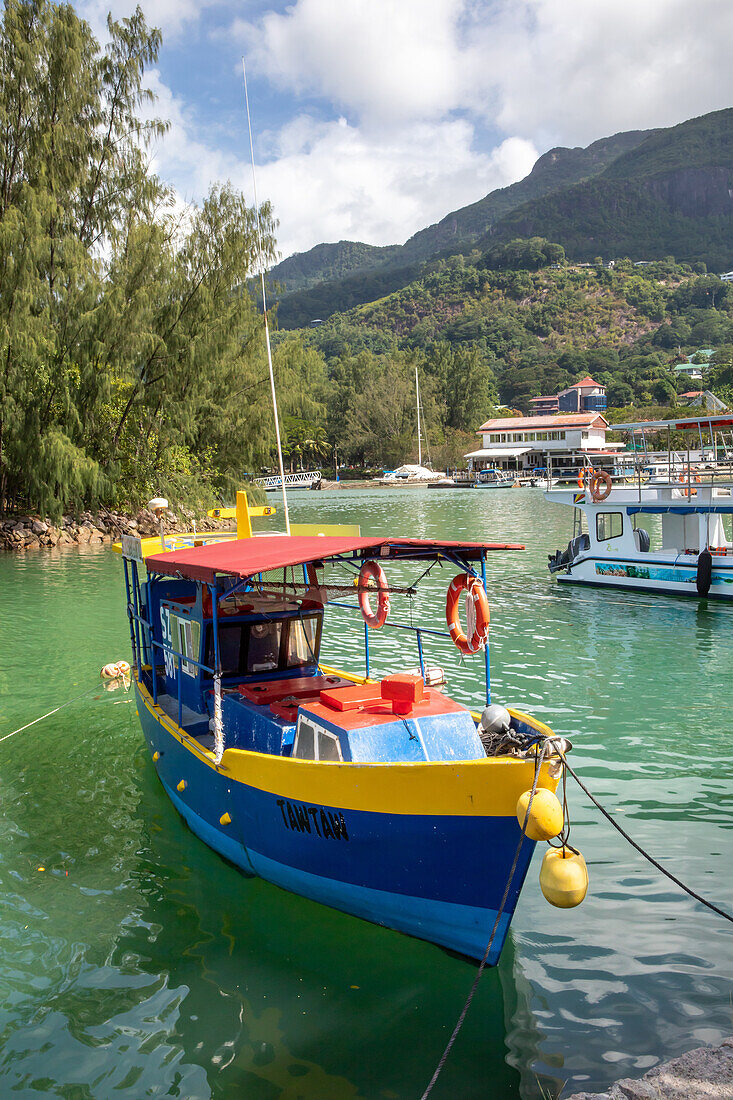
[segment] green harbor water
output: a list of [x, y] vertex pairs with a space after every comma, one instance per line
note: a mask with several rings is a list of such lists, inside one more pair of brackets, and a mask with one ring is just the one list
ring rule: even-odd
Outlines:
[[[138, 1097], [411, 1100], [423, 1093], [468, 992], [475, 967], [429, 944], [359, 921], [240, 875], [188, 832], [159, 786], [128, 694], [101, 688], [100, 665], [130, 655], [119, 558], [106, 549], [0, 556], [0, 737], [91, 687], [87, 696], [0, 745], [0, 1096], [87, 1098]], [[693, 888], [729, 910], [733, 909], [733, 605], [558, 587], [548, 579], [545, 556], [570, 538], [570, 510], [546, 504], [539, 490], [457, 491], [397, 489], [293, 494], [292, 514], [298, 521], [359, 522], [365, 534], [524, 541], [527, 552], [493, 555], [489, 565], [493, 698], [529, 710], [574, 742], [572, 761], [591, 789], [642, 845]], [[534, 857], [499, 968], [487, 972], [432, 1097], [537, 1099], [596, 1089], [733, 1031], [733, 936], [729, 925], [691, 900], [641, 859], [572, 785], [573, 840], [588, 860], [591, 892], [581, 908], [561, 912], [545, 903], [537, 882], [541, 852]], [[481, 704], [482, 658], [463, 661], [441, 640], [427, 645], [427, 661], [446, 668], [449, 691], [462, 701]], [[394, 613], [418, 623], [440, 616], [451, 569], [435, 570], [415, 606], [393, 601]], [[373, 636], [373, 661], [379, 674], [418, 663], [402, 632]], [[336, 610], [324, 656], [362, 668], [360, 636]], [[484, 852], [475, 851], [476, 875], [484, 874]]]

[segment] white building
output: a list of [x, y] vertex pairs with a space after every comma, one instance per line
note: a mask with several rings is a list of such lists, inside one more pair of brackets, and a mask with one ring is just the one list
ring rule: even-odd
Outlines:
[[608, 450], [605, 440], [608, 423], [600, 413], [560, 414], [561, 415], [491, 419], [481, 426], [478, 434], [482, 436], [482, 448], [463, 456], [468, 460], [469, 471], [492, 468], [523, 472], [547, 466], [551, 458], [553, 470], [582, 466], [585, 455], [610, 458], [625, 448], [615, 444]]

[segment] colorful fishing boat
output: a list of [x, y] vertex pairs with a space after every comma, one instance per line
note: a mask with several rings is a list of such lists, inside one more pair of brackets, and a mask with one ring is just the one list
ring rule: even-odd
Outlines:
[[[526, 793], [536, 790], [536, 810], [550, 799], [552, 814], [560, 809], [554, 793], [561, 771], [563, 743], [541, 722], [517, 710], [491, 706], [485, 564], [488, 551], [524, 549], [517, 545], [340, 536], [270, 535], [146, 555], [128, 539], [123, 552], [137, 710], [157, 773], [168, 796], [195, 833], [216, 851], [249, 874], [338, 909], [480, 959], [491, 941], [488, 964], [497, 962], [536, 843], [532, 837], [562, 833], [563, 817], [534, 834], [528, 824]], [[425, 638], [449, 637], [467, 655], [476, 652], [487, 681], [482, 715], [426, 684]], [[457, 570], [447, 595], [448, 631], [391, 621], [390, 597], [414, 595], [418, 581], [438, 562]], [[358, 616], [365, 645], [364, 674], [325, 666], [319, 657], [324, 620], [347, 613]], [[386, 624], [415, 638], [419, 673], [370, 676], [369, 635]], [[457, 611], [465, 593], [471, 623], [464, 632]], [[393, 568], [401, 583], [389, 592], [384, 569]]]

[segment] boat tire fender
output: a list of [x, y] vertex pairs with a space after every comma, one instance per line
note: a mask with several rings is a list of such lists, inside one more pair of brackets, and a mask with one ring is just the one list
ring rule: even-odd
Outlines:
[[711, 585], [712, 573], [712, 556], [709, 550], [705, 549], [698, 556], [696, 580], [696, 584], [698, 595], [703, 596], [707, 596]]
[[609, 474], [603, 470], [599, 470], [594, 472], [591, 482], [591, 497], [594, 502], [600, 502], [606, 499], [610, 494], [612, 487], [612, 480]]
[[[483, 584], [476, 578], [462, 572], [454, 578], [448, 588], [446, 603], [446, 621], [453, 641], [460, 652], [466, 655], [474, 654], [487, 645], [489, 633], [490, 611], [488, 599]], [[459, 618], [459, 606], [460, 596], [466, 590], [469, 604], [467, 631], [462, 630]]]
[[[382, 628], [389, 614], [390, 608], [389, 589], [385, 574], [380, 564], [373, 560], [367, 560], [361, 568], [358, 579], [359, 589], [359, 603], [363, 618], [367, 625], [375, 629]], [[372, 608], [368, 586], [370, 581], [375, 582], [378, 588], [378, 596], [376, 613]]]

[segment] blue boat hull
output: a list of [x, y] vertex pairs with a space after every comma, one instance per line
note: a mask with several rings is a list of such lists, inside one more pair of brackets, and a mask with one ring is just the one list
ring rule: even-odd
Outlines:
[[[390, 813], [317, 805], [233, 779], [224, 770], [212, 767], [210, 755], [173, 734], [136, 686], [139, 717], [162, 783], [173, 804], [197, 836], [247, 874], [256, 875], [287, 890], [370, 921], [430, 941], [473, 958], [482, 958], [496, 921], [521, 834], [515, 817], [457, 814]], [[497, 963], [535, 845], [525, 839], [489, 955], [489, 965]]]

